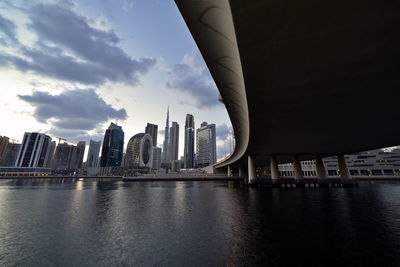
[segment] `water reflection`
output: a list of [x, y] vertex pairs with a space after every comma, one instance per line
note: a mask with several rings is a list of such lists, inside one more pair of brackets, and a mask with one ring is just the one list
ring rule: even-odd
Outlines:
[[359, 189], [290, 189], [248, 188], [232, 182], [137, 182], [125, 183], [121, 181], [94, 179], [69, 179], [0, 180], [0, 261], [0, 265], [62, 265], [93, 266], [126, 265], [207, 266], [211, 265], [250, 266], [258, 265], [267, 266], [315, 265], [324, 266], [352, 265], [357, 266], [399, 266], [400, 228], [400, 184], [363, 184]]

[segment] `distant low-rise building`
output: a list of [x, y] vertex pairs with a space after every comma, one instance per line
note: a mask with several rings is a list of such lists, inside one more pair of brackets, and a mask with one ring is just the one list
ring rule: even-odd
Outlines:
[[[351, 176], [355, 177], [382, 176], [400, 176], [400, 149], [396, 149], [391, 151], [385, 151], [378, 149], [379, 150], [374, 150], [345, 155], [345, 159]], [[336, 157], [329, 157], [323, 159], [324, 164], [327, 172], [327, 177], [335, 177], [339, 176], [339, 171], [338, 162]], [[301, 164], [303, 175], [305, 177], [317, 177], [315, 162], [314, 160], [309, 160], [307, 161], [302, 161]], [[293, 167], [291, 163], [281, 164], [279, 166], [280, 175], [284, 177], [289, 176], [293, 176]]]

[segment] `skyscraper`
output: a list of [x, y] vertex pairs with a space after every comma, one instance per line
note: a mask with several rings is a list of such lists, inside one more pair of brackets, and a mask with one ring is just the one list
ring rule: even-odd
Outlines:
[[185, 126], [184, 157], [184, 168], [193, 168], [194, 166], [194, 119], [193, 115], [187, 113], [186, 117]]
[[5, 166], [12, 167], [10, 166], [15, 166], [15, 165], [19, 150], [20, 150], [21, 144], [15, 143], [9, 143], [7, 147], [7, 149], [2, 165]]
[[7, 149], [9, 142], [9, 138], [5, 136], [0, 136], [0, 165], [1, 167], [4, 163], [5, 158], [7, 150]]
[[160, 161], [164, 164], [165, 164], [169, 163], [170, 159], [169, 158], [169, 151], [168, 153], [169, 145], [169, 108], [168, 106], [167, 112], [167, 116], [165, 129], [164, 138], [162, 156], [162, 160]]
[[53, 168], [55, 169], [62, 170], [66, 170], [71, 169], [71, 164], [74, 151], [74, 146], [66, 143], [59, 143], [56, 148], [56, 149], [53, 161]]
[[54, 159], [55, 152], [56, 146], [56, 142], [54, 141], [52, 141], [50, 145], [49, 157], [47, 162], [47, 166], [45, 167], [49, 168], [52, 168]]
[[18, 154], [17, 160], [15, 166], [20, 167], [46, 167], [48, 161], [51, 144], [51, 138], [47, 135], [39, 133], [35, 133], [25, 132], [23, 140], [22, 145]]
[[207, 124], [206, 122], [202, 122], [201, 126], [196, 132], [196, 155], [197, 153], [196, 166], [199, 167], [205, 167], [216, 163], [216, 129], [215, 124]]
[[87, 167], [97, 167], [99, 163], [99, 158], [101, 143], [101, 141], [96, 141], [90, 140], [89, 148], [86, 163]]
[[84, 141], [80, 141], [77, 145], [73, 147], [71, 158], [70, 167], [70, 169], [80, 169], [82, 166], [83, 158], [86, 146], [86, 144]]
[[161, 168], [161, 155], [162, 149], [158, 147], [153, 147], [153, 157], [152, 168], [157, 170]]
[[78, 153], [79, 153], [78, 160], [79, 158], [78, 164], [78, 168], [82, 168], [83, 160], [84, 155], [86, 147], [86, 142], [84, 141], [80, 141], [79, 143], [78, 141], [77, 147], [79, 148]]
[[149, 134], [152, 138], [153, 142], [153, 146], [156, 147], [157, 145], [158, 126], [159, 125], [148, 123], [145, 129], [145, 133]]
[[168, 150], [169, 154], [169, 162], [176, 160], [178, 160], [179, 144], [179, 124], [176, 122], [172, 122], [172, 126], [170, 127], [169, 138], [169, 146]]
[[129, 141], [127, 147], [125, 161], [125, 167], [152, 167], [152, 160], [153, 148], [152, 139], [150, 135], [145, 133], [140, 133], [133, 136]]
[[122, 162], [123, 153], [124, 137], [124, 133], [121, 126], [111, 123], [105, 134], [103, 144], [101, 156], [101, 167], [117, 167], [121, 166]]

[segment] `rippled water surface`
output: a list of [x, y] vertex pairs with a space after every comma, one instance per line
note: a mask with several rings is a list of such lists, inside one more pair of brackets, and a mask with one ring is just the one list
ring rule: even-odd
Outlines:
[[119, 181], [58, 179], [54, 180], [0, 180], [0, 266], [192, 266], [400, 266], [400, 183], [365, 183], [354, 189], [296, 189], [246, 188], [233, 183], [223, 182], [126, 182]]

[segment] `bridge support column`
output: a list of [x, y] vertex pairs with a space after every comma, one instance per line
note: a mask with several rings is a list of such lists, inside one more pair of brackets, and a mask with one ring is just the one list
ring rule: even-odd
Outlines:
[[293, 157], [293, 164], [294, 178], [297, 179], [302, 179], [303, 177], [302, 171], [301, 164], [298, 158], [298, 155], [294, 154]]
[[316, 154], [315, 162], [316, 166], [316, 171], [318, 180], [319, 179], [325, 179], [327, 176], [326, 171], [322, 158], [320, 154]]
[[238, 175], [239, 177], [243, 177], [243, 171], [242, 167], [238, 167]]
[[254, 161], [251, 155], [248, 155], [248, 182], [251, 183], [252, 183], [252, 182], [256, 177], [255, 166]]
[[338, 165], [339, 169], [339, 174], [342, 179], [350, 179], [350, 172], [349, 172], [345, 158], [343, 154], [341, 154], [337, 156]]
[[280, 175], [279, 174], [279, 168], [277, 162], [276, 157], [275, 155], [271, 155], [270, 157], [270, 161], [271, 177], [273, 179], [278, 179]]
[[229, 164], [227, 168], [227, 173], [228, 177], [231, 176], [231, 168]]

